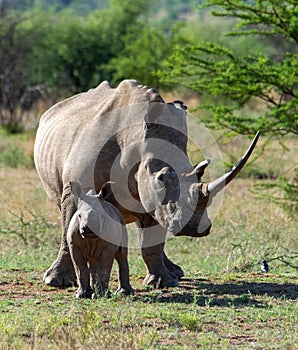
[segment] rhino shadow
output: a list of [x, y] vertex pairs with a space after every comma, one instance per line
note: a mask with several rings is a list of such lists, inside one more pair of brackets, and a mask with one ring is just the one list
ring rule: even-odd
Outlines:
[[215, 283], [206, 279], [192, 279], [184, 278], [180, 281], [178, 289], [173, 290], [163, 290], [158, 293], [154, 292], [150, 292], [143, 294], [142, 298], [144, 302], [175, 303], [196, 304], [197, 306], [220, 307], [234, 307], [241, 308], [246, 307], [271, 308], [267, 303], [258, 299], [258, 297], [265, 296], [272, 297], [277, 299], [298, 300], [298, 285], [293, 283], [286, 283], [282, 284], [270, 282], [249, 282]]

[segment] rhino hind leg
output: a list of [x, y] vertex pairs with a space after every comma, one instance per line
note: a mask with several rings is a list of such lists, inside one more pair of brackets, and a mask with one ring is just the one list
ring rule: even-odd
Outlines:
[[133, 295], [135, 290], [131, 287], [129, 279], [129, 269], [127, 257], [127, 248], [125, 247], [120, 247], [117, 251], [115, 257], [118, 264], [118, 276], [119, 286], [116, 292], [118, 294], [129, 295]]
[[167, 256], [164, 251], [164, 262], [166, 266], [169, 270], [175, 277], [179, 279], [183, 277], [184, 276], [184, 272], [181, 268], [181, 267], [172, 262]]
[[76, 210], [76, 206], [70, 195], [70, 191], [68, 188], [65, 193], [61, 208], [62, 224], [62, 235], [61, 244], [57, 259], [53, 263], [50, 268], [46, 271], [43, 277], [43, 280], [46, 285], [65, 288], [77, 285], [77, 281], [75, 272], [71, 258], [67, 241], [67, 230], [71, 219]]

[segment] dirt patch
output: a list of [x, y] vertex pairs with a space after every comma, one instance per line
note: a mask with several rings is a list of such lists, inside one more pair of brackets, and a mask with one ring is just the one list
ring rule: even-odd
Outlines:
[[[252, 280], [236, 280], [229, 282], [224, 282], [214, 279], [182, 279], [177, 288], [157, 290], [152, 290], [146, 287], [136, 288], [134, 298], [149, 303], [155, 302], [166, 303], [195, 303], [199, 306], [233, 306], [237, 307], [250, 306], [260, 307], [265, 306], [264, 298], [271, 297], [279, 299], [298, 300], [298, 284], [294, 282], [280, 283], [264, 280], [255, 282]], [[0, 280], [0, 299], [15, 299], [45, 298], [59, 294], [64, 294], [69, 297], [74, 294], [76, 287], [62, 289], [46, 286], [42, 281], [40, 277], [35, 277], [23, 275], [15, 276], [13, 280], [5, 277]], [[111, 290], [117, 289], [115, 288], [116, 281], [111, 281]]]
[[5, 281], [0, 281], [0, 300], [7, 299], [30, 299], [41, 298], [43, 299], [53, 295], [62, 293], [66, 295], [73, 294], [75, 289], [75, 288], [64, 289], [60, 289], [48, 287], [41, 282], [35, 281], [28, 281], [25, 277], [16, 281], [3, 280]]

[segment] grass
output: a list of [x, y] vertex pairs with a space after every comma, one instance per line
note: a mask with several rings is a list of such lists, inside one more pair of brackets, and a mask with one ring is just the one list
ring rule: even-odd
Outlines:
[[[298, 293], [297, 270], [291, 266], [297, 264], [298, 239], [297, 234], [297, 218], [284, 212], [273, 204], [258, 199], [249, 191], [255, 182], [251, 179], [237, 179], [229, 185], [209, 236], [201, 239], [182, 237], [170, 239], [165, 245], [169, 256], [185, 270], [185, 276], [176, 289], [152, 290], [141, 284], [145, 274], [145, 268], [138, 248], [131, 249], [129, 255], [131, 282], [136, 292], [134, 296], [126, 297], [114, 296], [95, 300], [74, 300], [75, 288], [57, 289], [45, 286], [42, 281], [42, 275], [57, 255], [60, 239], [59, 214], [54, 205], [49, 202], [33, 169], [28, 167], [10, 168], [0, 164], [0, 221], [0, 349], [203, 349], [296, 349], [298, 342], [297, 324], [298, 320]], [[270, 272], [263, 275], [260, 270], [260, 261], [265, 258], [269, 262]], [[110, 286], [112, 291], [117, 289], [116, 267], [114, 265]], [[133, 232], [131, 236], [132, 245], [137, 246]]]
[[[294, 349], [297, 342], [296, 324], [297, 320], [297, 286], [293, 277], [253, 274], [227, 275], [222, 278], [185, 278], [177, 289], [173, 290], [150, 291], [142, 287], [140, 279], [132, 278], [136, 288], [136, 296], [125, 298], [114, 296], [109, 299], [102, 298], [95, 301], [74, 300], [73, 295], [74, 289], [64, 290], [57, 290], [43, 285], [36, 271], [13, 270], [13, 274], [2, 271], [1, 312], [0, 326], [1, 336], [1, 348], [43, 349], [80, 349], [127, 349], [171, 348], [175, 349], [212, 348], [259, 348]], [[113, 276], [112, 285], [116, 284]]]

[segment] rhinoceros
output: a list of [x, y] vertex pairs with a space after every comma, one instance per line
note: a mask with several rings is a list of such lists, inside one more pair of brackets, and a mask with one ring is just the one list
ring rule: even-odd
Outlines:
[[136, 222], [139, 232], [141, 251], [147, 270], [144, 283], [159, 288], [178, 285], [178, 279], [184, 275], [183, 270], [169, 259], [164, 251], [164, 243], [167, 235], [201, 237], [210, 234], [211, 222], [206, 209], [211, 203], [213, 198], [236, 176], [248, 159], [256, 144], [259, 134], [257, 134], [247, 152], [231, 171], [208, 183], [201, 180], [209, 161], [204, 161], [196, 166], [191, 165], [187, 153], [187, 138], [186, 109], [183, 103], [166, 103], [156, 91], [133, 80], [124, 80], [115, 88], [105, 81], [95, 88], [76, 95], [58, 103], [44, 113], [39, 122], [34, 150], [34, 158], [37, 171], [47, 194], [60, 208], [62, 219], [62, 237], [60, 250], [57, 258], [44, 275], [44, 282], [49, 285], [60, 287], [73, 285], [76, 278], [66, 238], [69, 223], [76, 210], [76, 204], [71, 195], [69, 181], [80, 181], [83, 187], [93, 189], [98, 192], [103, 184], [112, 181], [113, 196], [109, 199], [120, 211], [126, 223]]
[[109, 281], [114, 258], [118, 261], [119, 269], [119, 287], [117, 292], [128, 294], [133, 294], [133, 290], [129, 282], [129, 269], [127, 261], [127, 232], [123, 218], [119, 210], [106, 200], [109, 194], [107, 188], [109, 184], [105, 184], [98, 195], [93, 189], [85, 194], [79, 182], [71, 182], [71, 191], [77, 203], [77, 209], [70, 222], [67, 233], [67, 240], [79, 287], [75, 294], [76, 298], [90, 298], [94, 296], [106, 295], [108, 291]]

